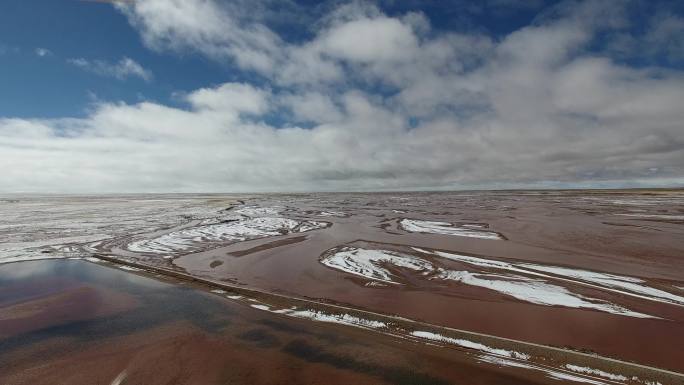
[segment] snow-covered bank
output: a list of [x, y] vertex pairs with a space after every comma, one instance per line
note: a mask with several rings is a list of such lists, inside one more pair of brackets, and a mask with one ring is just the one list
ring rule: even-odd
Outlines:
[[413, 219], [402, 219], [399, 223], [401, 228], [408, 232], [436, 234], [458, 236], [494, 240], [500, 240], [504, 239], [501, 235], [493, 231], [483, 230], [481, 226], [474, 226], [471, 224], [466, 224], [458, 225], [446, 222], [417, 220]]

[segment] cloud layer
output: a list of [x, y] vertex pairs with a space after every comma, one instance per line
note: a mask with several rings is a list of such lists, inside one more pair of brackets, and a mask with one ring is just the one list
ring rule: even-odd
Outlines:
[[[48, 120], [0, 118], [0, 162], [2, 191], [266, 191], [491, 188], [507, 187], [672, 186], [684, 184], [684, 73], [675, 66], [627, 65], [631, 50], [651, 38], [660, 43], [660, 57], [675, 61], [681, 53], [679, 18], [670, 15], [666, 23], [654, 23], [638, 34], [631, 33], [624, 5], [613, 2], [563, 3], [537, 17], [534, 23], [504, 36], [437, 30], [422, 12], [410, 12], [390, 16], [376, 5], [356, 2], [329, 8], [303, 38], [294, 39], [274, 32], [267, 16], [250, 15], [239, 1], [229, 6], [206, 0], [142, 0], [117, 6], [151, 50], [203, 56], [251, 76], [259, 82], [224, 83], [184, 94], [181, 108], [146, 102], [131, 104], [98, 102], [87, 117]], [[150, 80], [142, 66], [85, 62], [84, 67], [119, 77], [136, 76]]]

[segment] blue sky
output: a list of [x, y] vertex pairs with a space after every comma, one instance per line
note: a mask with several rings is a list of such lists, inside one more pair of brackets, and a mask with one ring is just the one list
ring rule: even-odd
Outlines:
[[[0, 15], [0, 40], [2, 68], [0, 75], [0, 98], [4, 101], [0, 106], [0, 116], [25, 117], [43, 117], [84, 116], [94, 98], [123, 101], [129, 103], [150, 99], [165, 103], [174, 103], [173, 94], [179, 91], [186, 91], [230, 81], [260, 80], [229, 65], [222, 65], [201, 56], [152, 51], [144, 46], [136, 30], [132, 28], [125, 16], [108, 3], [73, 0], [69, 1], [35, 0], [30, 6], [21, 0], [9, 0], [3, 3], [3, 11]], [[421, 10], [430, 16], [435, 27], [446, 29], [481, 30], [497, 35], [505, 34], [530, 22], [538, 10], [543, 8], [542, 4], [498, 12], [485, 6], [480, 10], [462, 11], [463, 5], [438, 1], [429, 2], [399, 2], [385, 7], [389, 14], [399, 14], [409, 11]], [[123, 80], [87, 72], [69, 63], [68, 59], [77, 58], [115, 62], [123, 57], [131, 57], [154, 74], [154, 81], [147, 81], [134, 77]], [[296, 41], [310, 36], [312, 32], [301, 26], [306, 21], [293, 19], [289, 22], [277, 26], [285, 36]], [[308, 2], [319, 5], [320, 10], [311, 10], [312, 16], [332, 7], [318, 2]], [[37, 56], [36, 49], [50, 50], [45, 56]], [[313, 6], [302, 1], [301, 6], [308, 8]], [[478, 8], [478, 2], [469, 5]]]
[[530, 187], [680, 186], [684, 178], [684, 132], [677, 98], [684, 97], [684, 3], [677, 1], [357, 1], [312, 2], [280, 1], [144, 0], [116, 3], [82, 1], [6, 0], [0, 18], [0, 167], [13, 170], [0, 177], [0, 190], [46, 192], [371, 190]]
[[[131, 27], [125, 16], [115, 10], [110, 4], [94, 2], [37, 0], [30, 5], [20, 0], [9, 0], [3, 3], [3, 10], [0, 14], [0, 39], [2, 70], [0, 74], [0, 98], [4, 101], [0, 105], [0, 116], [27, 117], [46, 117], [83, 116], [94, 97], [106, 100], [117, 100], [132, 103], [145, 99], [157, 100], [167, 103], [173, 102], [172, 94], [180, 90], [190, 90], [235, 79], [237, 75], [228, 68], [199, 56], [170, 54], [152, 51], [144, 47], [137, 32]], [[69, 63], [67, 59], [78, 58], [116, 62], [123, 57], [130, 57], [153, 72], [155, 80], [147, 82], [142, 79], [134, 77], [123, 80], [87, 72]], [[42, 57], [35, 54], [38, 48], [48, 49], [50, 53]]]

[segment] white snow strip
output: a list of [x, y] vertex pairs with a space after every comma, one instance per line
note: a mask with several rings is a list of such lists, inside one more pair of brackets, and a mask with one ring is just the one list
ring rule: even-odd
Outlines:
[[266, 305], [258, 304], [250, 304], [250, 306], [257, 309], [266, 311], [270, 311], [270, 307]]
[[85, 257], [82, 259], [86, 260], [90, 262], [97, 263], [101, 262], [101, 260], [97, 258], [93, 257]]
[[484, 355], [478, 359], [479, 361], [499, 366], [503, 366], [516, 367], [530, 369], [537, 369], [537, 367], [528, 364], [524, 362], [516, 361], [501, 357], [497, 356], [488, 355]]
[[598, 272], [560, 267], [531, 264], [519, 264], [518, 266], [534, 270], [576, 279], [593, 283], [602, 286], [616, 288], [650, 297], [658, 298], [667, 301], [684, 305], [684, 297], [673, 294], [668, 292], [643, 285], [644, 281], [638, 278]]
[[333, 314], [315, 310], [299, 310], [295, 307], [287, 309], [271, 310], [270, 306], [259, 304], [251, 304], [250, 306], [257, 309], [292, 317], [307, 319], [315, 321], [333, 323], [370, 329], [386, 328], [387, 324], [380, 321], [370, 320], [357, 317], [346, 313], [340, 314]]
[[603, 290], [611, 291], [653, 301], [684, 305], [684, 297], [644, 285], [644, 281], [638, 278], [606, 273], [552, 266], [524, 263], [510, 263], [502, 261], [462, 255], [438, 251], [431, 251], [414, 247], [413, 250], [423, 253], [435, 255], [448, 259], [480, 267], [499, 269], [541, 277], [548, 280], [563, 280]]
[[389, 264], [417, 271], [429, 272], [435, 270], [431, 263], [418, 257], [385, 250], [375, 250], [347, 247], [343, 247], [334, 253], [326, 256], [319, 261], [326, 266], [352, 274], [375, 280], [396, 284], [392, 278], [392, 274], [381, 265]]
[[577, 376], [572, 374], [558, 371], [546, 370], [549, 377], [556, 380], [565, 381], [570, 381], [586, 383], [597, 385], [606, 385], [606, 383], [596, 379], [589, 378]]
[[344, 217], [347, 215], [343, 212], [333, 211], [323, 211], [319, 213], [320, 216], [329, 217], [329, 216], [336, 217]]
[[435, 278], [457, 281], [469, 285], [487, 288], [513, 297], [520, 300], [541, 305], [592, 309], [609, 313], [640, 318], [653, 318], [648, 315], [632, 311], [614, 304], [596, 299], [590, 299], [581, 295], [572, 293], [562, 286], [558, 286], [522, 276], [511, 275], [505, 276], [498, 275], [473, 273], [466, 271], [459, 271], [439, 269], [439, 273]]
[[324, 222], [314, 221], [303, 221], [305, 222], [301, 222], [299, 226], [296, 230], [296, 232], [305, 232], [324, 228], [328, 226], [328, 223]]
[[507, 262], [497, 260], [481, 258], [457, 254], [449, 253], [438, 251], [430, 251], [423, 249], [413, 247], [414, 250], [424, 253], [436, 255], [443, 258], [465, 263], [480, 267], [502, 269], [517, 272], [528, 272], [525, 270], [519, 269]]
[[375, 329], [388, 327], [386, 323], [379, 321], [363, 319], [346, 313], [342, 314], [332, 314], [319, 311], [306, 310], [286, 309], [281, 309], [273, 312], [297, 318], [303, 318], [321, 322], [335, 323], [364, 328]]
[[428, 221], [409, 219], [402, 219], [400, 222], [400, 226], [405, 230], [410, 232], [425, 233], [448, 235], [467, 237], [471, 237], [483, 239], [500, 240], [504, 238], [495, 232], [471, 228], [473, 227], [469, 225], [464, 225], [458, 226], [448, 222]]
[[296, 232], [303, 232], [326, 227], [327, 223], [314, 221], [298, 221], [286, 218], [270, 217], [258, 217], [239, 221], [198, 226], [173, 232], [151, 239], [144, 239], [130, 243], [127, 247], [130, 251], [144, 253], [158, 253], [168, 254], [185, 251], [193, 248], [202, 243], [215, 243], [246, 240], [286, 234]]
[[531, 357], [527, 354], [509, 350], [494, 348], [478, 343], [462, 339], [457, 339], [426, 331], [412, 331], [411, 335], [419, 338], [446, 343], [480, 351], [485, 353], [512, 358], [527, 360]]
[[629, 379], [628, 377], [622, 375], [618, 375], [610, 373], [597, 369], [587, 367], [583, 367], [575, 365], [570, 364], [566, 364], [565, 367], [570, 370], [581, 373], [595, 375], [617, 381], [625, 381]]
[[554, 370], [539, 366], [500, 357], [486, 355], [479, 358], [479, 361], [482, 362], [499, 366], [510, 367], [514, 367], [535, 370], [544, 372], [552, 379], [563, 381], [570, 381], [586, 383], [597, 385], [607, 385], [606, 383], [596, 379], [577, 376], [572, 374]]
[[111, 385], [121, 385], [126, 378], [127, 376], [127, 372], [125, 368], [122, 372], [121, 372], [112, 380]]
[[217, 294], [225, 294], [226, 292], [225, 290], [217, 289], [212, 289], [211, 292]]
[[130, 266], [124, 265], [118, 265], [117, 267], [122, 270], [131, 271], [143, 271], [143, 269], [138, 268]]
[[228, 295], [225, 297], [233, 300], [238, 300], [243, 298], [242, 296], [238, 295]]
[[[412, 248], [416, 251], [434, 255], [482, 268], [506, 270], [504, 274], [495, 274], [484, 271], [474, 272], [463, 270], [453, 270], [435, 266], [430, 262], [420, 257], [387, 250], [376, 250], [351, 247], [342, 247], [323, 257], [320, 262], [329, 267], [372, 280], [395, 284], [400, 284], [388, 269], [389, 265], [420, 272], [424, 275], [430, 275], [429, 279], [451, 280], [468, 285], [481, 287], [507, 295], [522, 301], [540, 305], [590, 309], [625, 316], [640, 318], [658, 318], [634, 311], [609, 302], [573, 293], [564, 287], [547, 282], [555, 277], [517, 267], [513, 264], [501, 261], [435, 251], [431, 252], [420, 248]], [[509, 273], [515, 272], [544, 277], [544, 279]]]

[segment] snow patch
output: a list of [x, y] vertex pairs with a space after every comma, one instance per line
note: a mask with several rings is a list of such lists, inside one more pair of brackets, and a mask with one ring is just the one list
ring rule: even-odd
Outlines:
[[666, 301], [684, 305], [684, 297], [679, 296], [668, 292], [643, 285], [645, 281], [638, 278], [598, 272], [561, 267], [537, 265], [533, 264], [519, 264], [518, 266], [533, 270], [540, 271], [583, 281], [589, 282], [606, 287], [616, 288], [643, 295], [649, 297], [658, 298]]
[[504, 366], [515, 367], [530, 369], [536, 369], [536, 367], [528, 364], [524, 362], [516, 361], [496, 356], [485, 355], [481, 357], [480, 356], [479, 361], [500, 366]]
[[477, 350], [489, 354], [494, 354], [500, 356], [525, 360], [529, 360], [530, 356], [527, 354], [509, 350], [494, 348], [478, 343], [462, 339], [457, 339], [426, 331], [412, 331], [411, 335], [419, 338], [446, 343], [459, 346], [464, 348]]
[[628, 377], [622, 375], [618, 375], [610, 373], [597, 369], [586, 367], [577, 366], [577, 365], [566, 364], [565, 367], [570, 370], [581, 373], [595, 375], [617, 381], [625, 381], [629, 379]]
[[640, 318], [658, 318], [634, 311], [609, 302], [572, 293], [564, 287], [546, 282], [550, 277], [544, 279], [534, 278], [519, 274], [513, 274], [509, 272], [520, 272], [539, 276], [540, 274], [516, 267], [510, 263], [436, 251], [432, 252], [418, 248], [412, 248], [421, 253], [430, 254], [479, 267], [507, 270], [505, 274], [495, 274], [483, 271], [477, 272], [452, 270], [436, 266], [421, 257], [387, 250], [365, 249], [347, 246], [338, 248], [321, 258], [320, 262], [328, 267], [375, 281], [392, 284], [400, 284], [388, 269], [388, 265], [420, 272], [431, 280], [450, 280], [495, 291], [529, 303], [548, 306], [559, 306], [590, 309], [625, 316]]
[[305, 232], [313, 230], [316, 230], [328, 227], [328, 223], [324, 222], [314, 221], [303, 221], [296, 230], [298, 231], [296, 232]]
[[319, 213], [319, 216], [330, 217], [344, 217], [347, 215], [343, 212], [333, 211], [323, 211]]
[[274, 206], [272, 207], [247, 206], [234, 211], [237, 212], [236, 213], [250, 217], [270, 216], [274, 216], [279, 214], [283, 209], [279, 207]]
[[556, 371], [546, 370], [547, 373], [550, 378], [563, 381], [570, 381], [586, 383], [597, 385], [606, 385], [606, 383], [599, 380], [583, 377], [578, 376], [568, 373]]
[[121, 385], [126, 378], [127, 376], [127, 372], [125, 368], [124, 370], [117, 375], [112, 381], [110, 384], [113, 385]]
[[250, 304], [250, 306], [257, 309], [266, 311], [270, 311], [270, 307], [266, 305], [258, 304]]
[[410, 232], [449, 235], [467, 237], [471, 237], [483, 239], [498, 240], [504, 239], [501, 235], [495, 232], [483, 230], [477, 228], [473, 228], [472, 225], [457, 225], [447, 222], [429, 221], [409, 219], [402, 219], [400, 222], [400, 226], [405, 230]]
[[642, 318], [652, 318], [651, 316], [633, 311], [608, 302], [588, 298], [581, 295], [572, 293], [563, 287], [547, 283], [541, 280], [531, 279], [523, 276], [509, 275], [500, 275], [480, 273], [473, 273], [466, 271], [457, 271], [440, 269], [436, 278], [460, 282], [469, 285], [487, 288], [513, 297], [523, 301], [541, 305], [554, 306], [561, 306], [573, 308], [586, 308], [621, 315]]
[[370, 320], [357, 317], [346, 313], [340, 314], [332, 314], [320, 311], [288, 309], [281, 309], [273, 312], [297, 318], [303, 318], [323, 322], [342, 324], [350, 326], [373, 329], [386, 328], [387, 324], [380, 321]]
[[127, 248], [131, 251], [142, 253], [162, 253], [166, 254], [185, 251], [192, 249], [201, 243], [209, 243], [234, 242], [298, 232], [303, 232], [326, 227], [328, 223], [312, 221], [297, 221], [292, 219], [275, 217], [259, 217], [239, 221], [199, 226], [176, 231], [151, 239], [144, 239], [130, 243]]
[[386, 328], [387, 324], [380, 321], [370, 320], [354, 316], [346, 313], [336, 314], [315, 310], [299, 310], [295, 307], [287, 309], [271, 310], [271, 307], [263, 304], [251, 304], [250, 306], [257, 309], [296, 318], [307, 319], [315, 321], [333, 323], [370, 329]]
[[375, 280], [396, 284], [392, 278], [392, 274], [385, 268], [381, 266], [389, 264], [396, 266], [402, 267], [417, 271], [429, 272], [434, 270], [432, 264], [418, 257], [385, 250], [374, 250], [349, 247], [342, 247], [335, 252], [322, 258], [320, 262], [326, 266], [352, 274]]
[[122, 270], [131, 271], [143, 271], [143, 269], [138, 268], [126, 265], [117, 265], [118, 268]]
[[672, 303], [684, 306], [684, 297], [645, 285], [645, 281], [639, 278], [563, 267], [523, 263], [511, 263], [492, 259], [488, 259], [438, 251], [431, 251], [414, 247], [412, 249], [422, 253], [436, 255], [443, 258], [480, 267], [498, 269], [540, 277], [546, 280], [558, 280], [558, 276], [575, 283], [584, 284], [600, 289], [607, 289], [649, 300]]
[[586, 383], [597, 385], [607, 385], [606, 383], [595, 379], [582, 377], [571, 374], [550, 369], [530, 364], [496, 356], [483, 356], [478, 359], [481, 362], [507, 367], [514, 367], [535, 370], [544, 372], [552, 379], [563, 381], [570, 381]]

